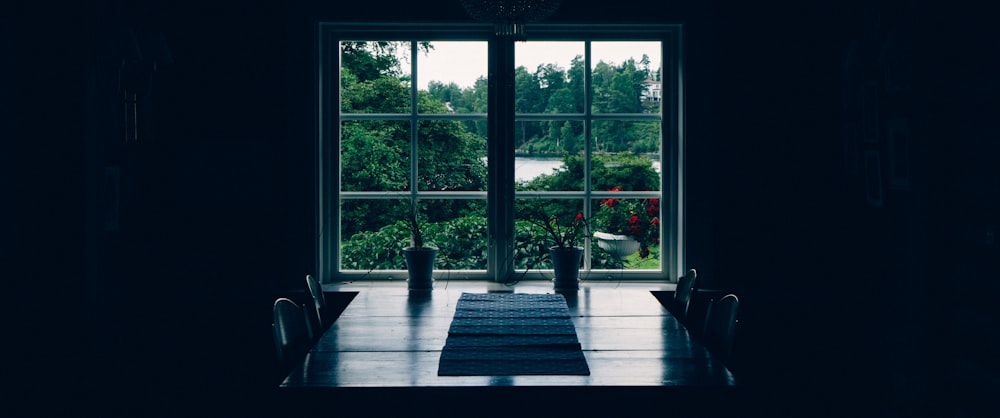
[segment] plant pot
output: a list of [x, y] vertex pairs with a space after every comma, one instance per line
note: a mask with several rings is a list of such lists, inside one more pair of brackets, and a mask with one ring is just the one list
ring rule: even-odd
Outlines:
[[630, 236], [624, 235], [611, 234], [602, 232], [594, 232], [594, 237], [598, 239], [597, 243], [599, 247], [616, 257], [623, 260], [630, 255], [634, 254], [640, 250], [640, 243]]
[[579, 271], [584, 251], [582, 247], [555, 247], [550, 247], [550, 254], [554, 272], [554, 289], [557, 291], [574, 291], [579, 289]]
[[408, 272], [408, 289], [413, 290], [430, 290], [433, 286], [433, 272], [436, 254], [439, 249], [431, 247], [405, 247], [403, 251]]

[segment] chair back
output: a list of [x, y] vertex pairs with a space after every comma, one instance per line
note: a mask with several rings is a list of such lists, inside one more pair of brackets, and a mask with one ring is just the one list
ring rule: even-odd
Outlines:
[[286, 367], [304, 355], [311, 345], [312, 333], [308, 318], [302, 306], [287, 298], [277, 298], [273, 306], [273, 333], [277, 356], [279, 363]]
[[682, 321], [686, 320], [687, 315], [689, 308], [697, 277], [697, 273], [695, 269], [689, 269], [686, 274], [679, 279], [674, 295], [674, 303], [675, 313]]
[[305, 277], [307, 288], [313, 300], [314, 309], [312, 313], [315, 315], [314, 329], [318, 330], [317, 335], [327, 326], [323, 318], [326, 312], [327, 306], [324, 293], [320, 284], [312, 275], [307, 274]]
[[735, 295], [729, 294], [716, 301], [710, 303], [706, 316], [703, 335], [707, 347], [724, 361], [728, 361], [731, 356], [736, 330], [739, 301]]

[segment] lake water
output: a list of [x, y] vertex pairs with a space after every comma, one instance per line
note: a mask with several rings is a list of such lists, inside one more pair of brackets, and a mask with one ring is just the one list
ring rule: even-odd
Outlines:
[[[521, 181], [530, 180], [542, 174], [548, 174], [562, 166], [562, 159], [557, 157], [555, 158], [533, 157], [515, 157], [515, 181]], [[660, 168], [660, 164], [657, 160], [652, 163], [654, 169], [659, 173]]]
[[543, 174], [549, 174], [562, 165], [562, 158], [518, 157], [515, 157], [515, 181], [522, 181], [530, 180]]

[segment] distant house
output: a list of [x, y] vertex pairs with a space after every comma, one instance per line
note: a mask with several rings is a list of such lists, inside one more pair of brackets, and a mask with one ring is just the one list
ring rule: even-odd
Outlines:
[[643, 89], [641, 95], [641, 100], [645, 103], [651, 102], [656, 103], [660, 102], [662, 95], [661, 84], [659, 81], [651, 79], [647, 79], [643, 81]]

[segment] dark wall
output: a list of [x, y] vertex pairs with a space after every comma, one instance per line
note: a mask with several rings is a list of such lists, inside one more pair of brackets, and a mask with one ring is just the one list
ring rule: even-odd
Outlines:
[[719, 278], [742, 298], [738, 366], [755, 385], [770, 388], [760, 393], [762, 403], [778, 412], [814, 414], [852, 408], [863, 403], [885, 408], [891, 400], [878, 395], [888, 372], [875, 357], [881, 354], [868, 321], [879, 317], [872, 312], [888, 295], [873, 287], [886, 259], [881, 248], [870, 247], [880, 236], [882, 211], [865, 206], [864, 194], [857, 189], [859, 177], [844, 173], [842, 68], [851, 38], [860, 37], [862, 12], [857, 4], [786, 2], [741, 5], [727, 2], [719, 6], [716, 85], [717, 167], [723, 167], [716, 176], [716, 259]]
[[[15, 121], [15, 98], [16, 84], [14, 75], [4, 72], [6, 76], [0, 79], [0, 131], [12, 137]], [[13, 251], [16, 247], [14, 213], [14, 209], [7, 205], [0, 213], [3, 220], [0, 224], [0, 251], [7, 255], [0, 257], [0, 265], [13, 265]], [[0, 149], [0, 178], [6, 179], [1, 182], [5, 191], [3, 195], [6, 200], [15, 198], [13, 192], [15, 185], [13, 181], [15, 173], [15, 140], [2, 141]], [[11, 6], [0, 10], [0, 55], [11, 57], [15, 56], [14, 32], [14, 14]]]
[[[988, 235], [995, 232], [1000, 177], [992, 160], [998, 153], [997, 128], [984, 122], [997, 108], [996, 87], [997, 54], [988, 52], [988, 24], [966, 8], [932, 8], [919, 2], [874, 1], [821, 4], [779, 2], [771, 4], [722, 2], [717, 7], [715, 73], [716, 166], [715, 257], [718, 280], [742, 297], [737, 369], [766, 390], [760, 401], [778, 411], [794, 410], [854, 415], [863, 403], [872, 415], [976, 414], [996, 408], [987, 395], [996, 389], [997, 364], [990, 353], [998, 347], [996, 306], [987, 301], [996, 289], [998, 246]], [[878, 82], [878, 142], [859, 140], [845, 153], [844, 123], [853, 121], [860, 127], [863, 119], [858, 94], [863, 81]], [[879, 153], [881, 204], [868, 204], [864, 166], [854, 172], [848, 167], [867, 151]], [[904, 89], [886, 89], [885, 60], [886, 38], [894, 40], [888, 50], [898, 54]], [[909, 133], [905, 154], [890, 148], [887, 120], [906, 119]], [[897, 186], [887, 171], [906, 156], [909, 184]], [[844, 68], [851, 42], [858, 48], [853, 71]]]
[[[3, 231], [13, 230], [14, 253], [9, 287], [34, 314], [23, 331], [42, 335], [48, 349], [20, 349], [30, 408], [72, 409], [73, 405], [45, 402], [46, 393], [60, 389], [107, 415], [176, 415], [197, 402], [211, 400], [209, 407], [263, 406], [275, 377], [258, 365], [271, 362], [270, 306], [275, 298], [301, 288], [302, 275], [314, 269], [314, 206], [313, 25], [316, 20], [389, 20], [466, 21], [464, 13], [451, 0], [422, 5], [422, 11], [396, 6], [303, 1], [283, 3], [106, 1], [75, 6], [20, 2], [8, 7], [14, 17], [14, 82], [2, 84], [18, 100], [14, 117], [0, 127], [13, 138], [14, 206]], [[997, 127], [988, 118], [997, 111], [997, 59], [991, 55], [987, 19], [958, 10], [929, 10], [903, 1], [837, 4], [713, 2], [651, 10], [648, 2], [576, 3], [553, 16], [555, 22], [685, 22], [688, 90], [688, 264], [702, 272], [703, 286], [734, 290], [743, 300], [735, 370], [769, 408], [793, 414], [848, 411], [863, 401], [873, 401], [877, 412], [911, 412], [937, 406], [933, 382], [952, 375], [959, 358], [991, 377], [989, 352], [958, 350], [978, 336], [951, 328], [953, 316], [996, 324], [997, 312], [987, 297], [995, 288], [997, 246], [985, 237], [998, 223]], [[879, 79], [878, 49], [889, 32], [913, 47], [903, 61], [912, 71], [908, 90], [882, 96], [880, 113], [911, 120], [910, 187], [884, 190], [882, 207], [866, 204], [863, 172], [855, 174], [845, 168], [843, 122], [855, 116], [843, 98], [855, 87], [844, 79], [843, 64], [852, 39], [871, 51], [861, 59], [862, 77]], [[139, 140], [125, 142], [118, 76], [128, 29], [143, 42], [162, 33], [173, 61], [157, 67], [150, 95], [139, 106]], [[104, 217], [110, 204], [105, 168], [118, 167], [120, 179], [117, 226], [109, 227]], [[880, 151], [885, 168], [888, 149], [885, 141], [858, 147]], [[975, 402], [973, 385], [948, 395]], [[61, 370], [66, 382], [52, 381], [49, 368]]]
[[[12, 376], [24, 376], [15, 405], [26, 409], [20, 416], [71, 415], [90, 410], [109, 416], [184, 415], [200, 402], [211, 408], [238, 405], [237, 398], [259, 399], [263, 388], [272, 387], [271, 302], [284, 289], [286, 200], [285, 9], [274, 6], [248, 6], [231, 2], [188, 3], [103, 1], [76, 5], [63, 2], [17, 2], [13, 5], [14, 41], [12, 84], [17, 105], [12, 127], [2, 126], [4, 142], [13, 137], [16, 180], [12, 202], [15, 252], [3, 278], [22, 313], [16, 320]], [[155, 38], [165, 38], [170, 60], [162, 56], [142, 87], [137, 109], [137, 138], [127, 138], [120, 70], [134, 40], [146, 60], [156, 55]], [[118, 201], [105, 173], [118, 171]], [[106, 215], [117, 212], [109, 224]]]
[[[7, 359], [11, 376], [20, 376], [23, 385], [14, 388], [9, 399], [42, 399], [30, 396], [43, 392], [47, 380], [39, 370], [50, 370], [46, 364], [66, 365], [47, 348], [57, 339], [53, 334], [60, 328], [60, 313], [73, 311], [82, 305], [72, 303], [84, 290], [84, 210], [85, 182], [79, 170], [85, 159], [82, 137], [82, 91], [85, 81], [79, 61], [85, 57], [86, 33], [68, 40], [62, 36], [82, 27], [67, 19], [68, 15], [88, 15], [84, 7], [73, 7], [47, 21], [33, 18], [47, 5], [14, 3], [0, 7], [5, 49], [3, 70], [5, 103], [6, 114], [0, 132], [5, 169], [3, 199], [4, 241], [10, 240], [12, 251], [3, 256], [2, 272], [8, 329], [10, 354]], [[83, 334], [75, 327], [63, 333], [69, 341], [78, 341]], [[80, 377], [64, 367], [52, 367], [71, 380]], [[67, 32], [56, 34], [49, 25], [63, 25]], [[82, 392], [68, 387], [67, 395], [71, 397]], [[76, 350], [66, 350], [64, 356], [76, 358]], [[73, 68], [60, 68], [64, 63]]]
[[930, 261], [932, 278], [930, 293], [931, 313], [942, 325], [932, 339], [931, 354], [941, 356], [934, 369], [944, 381], [951, 382], [943, 391], [964, 412], [996, 414], [999, 408], [995, 396], [999, 389], [1000, 363], [996, 354], [1000, 349], [1000, 309], [992, 297], [1000, 288], [1000, 246], [996, 240], [997, 226], [1000, 221], [1000, 165], [995, 161], [1000, 153], [1000, 127], [990, 122], [1000, 109], [1000, 82], [996, 76], [1000, 71], [1000, 56], [990, 48], [992, 35], [988, 18], [975, 7], [965, 9], [928, 12], [927, 24], [940, 30], [926, 32], [920, 39], [931, 57], [922, 69], [928, 99], [925, 103], [928, 117], [924, 124], [928, 137], [928, 187], [933, 198], [929, 206]]

